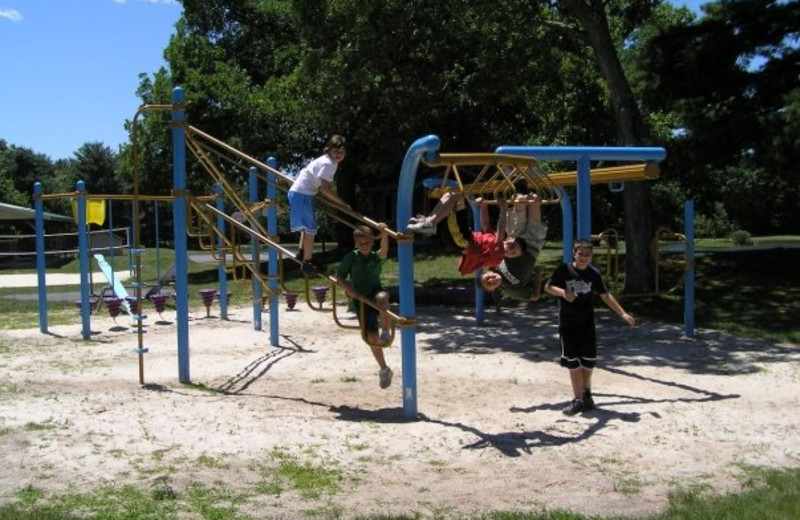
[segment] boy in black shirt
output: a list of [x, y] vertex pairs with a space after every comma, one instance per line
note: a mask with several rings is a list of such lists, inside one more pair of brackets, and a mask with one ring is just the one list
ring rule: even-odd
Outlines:
[[545, 285], [545, 291], [559, 299], [559, 333], [562, 352], [560, 359], [561, 365], [569, 369], [574, 398], [562, 412], [567, 415], [573, 415], [594, 408], [594, 403], [591, 392], [591, 378], [597, 357], [593, 293], [597, 293], [606, 305], [619, 315], [631, 327], [636, 325], [635, 319], [625, 311], [612, 294], [607, 291], [599, 271], [590, 264], [593, 252], [591, 242], [582, 240], [575, 243], [573, 249], [573, 262], [559, 265]]

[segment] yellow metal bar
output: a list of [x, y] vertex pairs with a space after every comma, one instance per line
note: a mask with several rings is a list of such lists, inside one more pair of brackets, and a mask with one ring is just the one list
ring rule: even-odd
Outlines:
[[[597, 184], [630, 181], [652, 180], [658, 178], [659, 174], [659, 167], [657, 163], [653, 162], [636, 164], [592, 169], [590, 173], [590, 183]], [[560, 186], [575, 186], [577, 179], [577, 171], [566, 172], [552, 173], [548, 175], [553, 184]]]
[[423, 162], [428, 166], [434, 167], [450, 165], [463, 166], [477, 166], [494, 164], [505, 165], [524, 165], [530, 167], [538, 166], [539, 162], [534, 157], [502, 154], [486, 153], [453, 153], [449, 154], [439, 154], [435, 162]]

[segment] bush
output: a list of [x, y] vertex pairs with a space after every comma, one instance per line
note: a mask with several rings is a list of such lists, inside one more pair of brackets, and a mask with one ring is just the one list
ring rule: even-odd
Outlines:
[[751, 234], [744, 230], [735, 230], [728, 235], [733, 244], [739, 246], [748, 246], [753, 244], [753, 240]]
[[695, 233], [697, 237], [708, 238], [721, 238], [726, 236], [734, 231], [734, 226], [730, 219], [723, 205], [717, 202], [713, 204], [712, 215], [708, 216], [698, 213], [695, 219]]

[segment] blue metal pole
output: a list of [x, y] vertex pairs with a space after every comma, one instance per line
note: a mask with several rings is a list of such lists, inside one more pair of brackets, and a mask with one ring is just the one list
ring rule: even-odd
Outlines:
[[[278, 263], [279, 261], [277, 251], [273, 248], [269, 248], [269, 260], [268, 269], [270, 293], [270, 344], [276, 347], [279, 346], [279, 305], [278, 288], [279, 286], [277, 278], [278, 274]], [[268, 207], [267, 212], [267, 230], [270, 237], [277, 237], [278, 230], [277, 205], [277, 189], [276, 187], [277, 177], [273, 171], [267, 170], [267, 197], [271, 202]], [[277, 161], [275, 157], [268, 157], [266, 163], [270, 168], [277, 169]]]
[[190, 363], [188, 321], [188, 267], [187, 222], [186, 163], [185, 134], [185, 109], [184, 105], [185, 95], [182, 87], [174, 87], [172, 94], [173, 108], [172, 115], [173, 129], [172, 133], [173, 155], [174, 201], [173, 211], [174, 219], [175, 264], [176, 268], [175, 288], [176, 294], [176, 323], [178, 346], [178, 360], [179, 382], [184, 383], [190, 383]]
[[157, 278], [161, 278], [160, 245], [160, 232], [159, 205], [158, 201], [154, 201], [154, 209], [155, 231], [155, 236], [156, 258], [155, 256]]
[[686, 200], [684, 208], [684, 233], [686, 241], [686, 254], [687, 270], [684, 283], [684, 333], [687, 338], [693, 338], [695, 326], [695, 276], [694, 211], [694, 204], [693, 200]]
[[89, 273], [90, 266], [88, 258], [88, 228], [86, 216], [86, 209], [87, 205], [86, 196], [85, 182], [81, 180], [77, 182], [77, 196], [78, 230], [80, 281], [82, 329], [82, 336], [85, 341], [91, 338], [90, 316]]
[[567, 263], [572, 261], [573, 235], [574, 224], [571, 200], [567, 192], [561, 187], [555, 187], [559, 194], [562, 213], [562, 228], [563, 241], [562, 248], [563, 262]]
[[[409, 233], [406, 227], [412, 212], [415, 179], [419, 164], [424, 156], [429, 160], [434, 161], [440, 146], [440, 139], [433, 134], [416, 140], [409, 148], [402, 164], [397, 197], [397, 216], [398, 228], [402, 227], [404, 233]], [[403, 414], [406, 419], [413, 419], [418, 417], [416, 371], [415, 327], [402, 328], [401, 335], [402, 367], [403, 377]], [[398, 246], [398, 257], [400, 312], [402, 316], [413, 317], [415, 313], [413, 255], [413, 240], [400, 240]]]
[[578, 160], [583, 156], [587, 156], [596, 161], [604, 160], [611, 161], [662, 161], [666, 156], [666, 149], [659, 147], [616, 147], [568, 146], [564, 147], [550, 146], [501, 146], [496, 149], [496, 153], [515, 155], [533, 156], [538, 159], [561, 160]]
[[46, 278], [46, 267], [44, 237], [44, 218], [43, 203], [41, 197], [43, 190], [41, 182], [34, 182], [34, 189], [35, 230], [36, 236], [36, 248], [37, 254], [36, 258], [37, 270], [38, 296], [38, 304], [40, 332], [44, 333], [48, 333], [48, 326]]
[[[250, 238], [251, 248], [251, 262], [254, 273], [252, 278], [253, 292], [253, 322], [254, 330], [261, 331], [262, 327], [261, 299], [262, 295], [262, 288], [258, 277], [255, 273], [260, 272], [260, 243], [252, 234]], [[258, 180], [256, 167], [252, 166], [249, 169], [249, 200], [252, 204], [258, 202], [259, 198]]]
[[[220, 298], [220, 311], [221, 319], [228, 319], [228, 300], [227, 295], [228, 291], [227, 280], [227, 273], [225, 268], [223, 247], [224, 249], [223, 237], [220, 235], [225, 233], [226, 225], [225, 219], [218, 214], [216, 218], [216, 223], [219, 233], [216, 238], [217, 242], [218, 272], [218, 282]], [[217, 196], [215, 204], [218, 211], [225, 213], [225, 201], [223, 197], [223, 187], [219, 184], [215, 184], [215, 192]]]
[[[484, 324], [485, 318], [485, 294], [480, 283], [480, 280], [484, 270], [480, 268], [474, 272], [475, 296], [475, 309], [476, 325], [481, 326]], [[470, 207], [472, 211], [473, 217], [474, 228], [478, 229], [480, 218], [480, 208], [475, 204], [470, 203]]]

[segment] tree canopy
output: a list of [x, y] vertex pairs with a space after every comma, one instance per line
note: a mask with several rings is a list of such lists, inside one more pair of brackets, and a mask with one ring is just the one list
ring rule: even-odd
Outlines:
[[[355, 0], [182, 0], [184, 12], [164, 53], [169, 67], [141, 76], [138, 93], [143, 105], [170, 104], [172, 87], [184, 86], [189, 123], [256, 158], [277, 157], [280, 169], [292, 170], [319, 153], [327, 136], [344, 133], [352, 147], [337, 177], [338, 191], [360, 211], [374, 217], [386, 209], [374, 190], [396, 186], [400, 163], [410, 143], [427, 133], [439, 135], [446, 152], [489, 151], [500, 145], [660, 145], [669, 149], [658, 182], [629, 185], [623, 198], [596, 187], [593, 191], [593, 221], [598, 228], [626, 226], [636, 289], [647, 288], [648, 245], [653, 223], [678, 227], [684, 198], [695, 198], [700, 216], [722, 223], [703, 232], [720, 233], [738, 228], [757, 233], [796, 233], [800, 225], [797, 157], [800, 149], [798, 34], [800, 11], [797, 3], [766, 0], [757, 2], [721, 1], [705, 4], [702, 17], [658, 0], [580, 0], [517, 2], [509, 0], [388, 0], [378, 3]], [[0, 142], [0, 185], [10, 202], [29, 202], [31, 181], [42, 178], [48, 191], [65, 190], [78, 174], [97, 179], [97, 189], [129, 192], [136, 173], [141, 193], [168, 194], [171, 189], [171, 146], [169, 112], [152, 111], [128, 122], [132, 141], [116, 154], [97, 143], [86, 143], [71, 160], [53, 164], [47, 157]], [[188, 189], [196, 193], [212, 193], [211, 180], [191, 164]]]

